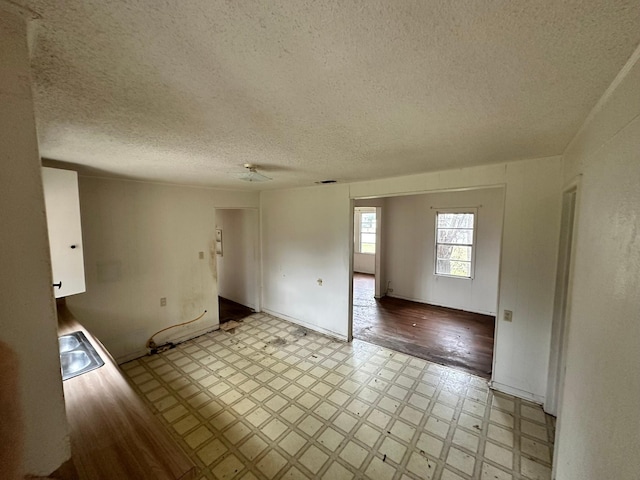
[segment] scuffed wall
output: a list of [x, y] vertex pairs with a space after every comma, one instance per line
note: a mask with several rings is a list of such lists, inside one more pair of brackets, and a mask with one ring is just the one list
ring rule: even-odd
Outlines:
[[[85, 257], [86, 293], [68, 297], [68, 306], [80, 321], [100, 339], [119, 362], [144, 355], [146, 339], [162, 328], [194, 319], [207, 310], [202, 319], [190, 325], [170, 330], [155, 339], [157, 344], [185, 339], [218, 327], [217, 278], [214, 244], [216, 207], [258, 207], [257, 193], [224, 191], [201, 188], [182, 187], [80, 176], [79, 183]], [[166, 306], [161, 306], [161, 298], [166, 298]]]

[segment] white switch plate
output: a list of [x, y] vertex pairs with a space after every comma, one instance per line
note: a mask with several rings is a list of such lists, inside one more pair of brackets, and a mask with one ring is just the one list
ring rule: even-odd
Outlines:
[[161, 297], [160, 302], [160, 306], [162, 307], [166, 306], [166, 297]]
[[503, 317], [504, 321], [511, 322], [512, 322], [513, 312], [510, 310], [504, 310], [504, 314]]

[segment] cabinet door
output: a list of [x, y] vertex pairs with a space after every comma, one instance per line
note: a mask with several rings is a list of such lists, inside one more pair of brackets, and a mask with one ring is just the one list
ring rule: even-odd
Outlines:
[[61, 287], [54, 286], [54, 295], [58, 298], [80, 293], [85, 291], [85, 283], [81, 226], [77, 172], [43, 167], [43, 182], [52, 266], [53, 280], [54, 285], [62, 282]]

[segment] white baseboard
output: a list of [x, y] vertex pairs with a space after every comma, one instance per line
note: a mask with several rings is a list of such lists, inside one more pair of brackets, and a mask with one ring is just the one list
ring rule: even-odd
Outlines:
[[499, 383], [499, 382], [492, 381], [488, 383], [491, 388], [499, 392], [505, 393], [528, 401], [541, 405], [543, 404], [545, 399], [544, 396], [537, 395], [523, 390]]
[[270, 309], [263, 308], [262, 311], [263, 312], [301, 326], [316, 332], [336, 339], [340, 341], [347, 342], [348, 340], [346, 336], [338, 334], [332, 331], [306, 322], [295, 318], [290, 317], [284, 314], [269, 310]]
[[144, 356], [149, 352], [145, 349], [141, 349], [134, 352], [124, 355], [115, 358], [116, 364], [120, 365]]
[[482, 314], [483, 315], [496, 316], [496, 313], [494, 312], [479, 310], [470, 310], [443, 304], [431, 302], [423, 299], [408, 297], [400, 295], [392, 294], [387, 293], [386, 296], [393, 298], [401, 299], [418, 303], [421, 303], [441, 307], [464, 311], [466, 312]]
[[[172, 343], [175, 344], [181, 343], [209, 332], [219, 330], [219, 324], [215, 325], [210, 325], [206, 327], [186, 332], [176, 336], [167, 338], [162, 340], [162, 344]], [[119, 356], [115, 358], [117, 364], [122, 364], [135, 359], [140, 358], [148, 354], [148, 349], [143, 348], [127, 354]]]
[[168, 343], [170, 342], [175, 344], [183, 342], [199, 336], [209, 332], [219, 330], [220, 326], [218, 322], [218, 324], [212, 325], [195, 330], [186, 332], [186, 333], [165, 340], [163, 343]]

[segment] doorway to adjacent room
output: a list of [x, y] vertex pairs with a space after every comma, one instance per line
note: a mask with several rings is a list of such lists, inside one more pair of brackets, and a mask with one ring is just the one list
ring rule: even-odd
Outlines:
[[216, 229], [215, 245], [217, 278], [218, 282], [218, 303], [220, 324], [240, 320], [259, 310], [258, 267], [259, 236], [258, 211], [254, 209], [216, 209], [215, 221]]
[[[491, 379], [498, 293], [498, 280], [501, 249], [504, 191], [502, 187], [472, 190], [430, 192], [421, 194], [361, 200], [354, 200], [354, 238], [352, 332], [354, 338], [423, 358], [430, 361], [460, 369], [487, 379]], [[373, 249], [375, 261], [364, 262], [362, 256], [365, 249]], [[375, 218], [375, 250], [370, 229]], [[364, 216], [376, 211], [375, 217]]]

